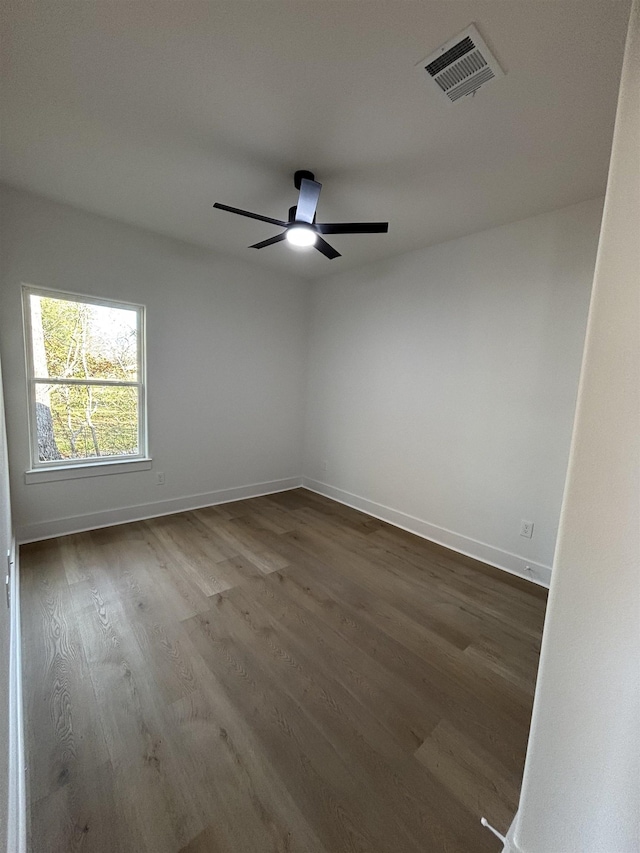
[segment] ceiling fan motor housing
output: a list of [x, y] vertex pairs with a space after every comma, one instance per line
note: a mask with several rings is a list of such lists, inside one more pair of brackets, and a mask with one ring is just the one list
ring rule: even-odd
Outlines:
[[307, 170], [297, 170], [294, 174], [294, 184], [296, 189], [300, 190], [301, 186], [301, 180], [306, 179], [311, 181], [315, 180], [314, 174]]

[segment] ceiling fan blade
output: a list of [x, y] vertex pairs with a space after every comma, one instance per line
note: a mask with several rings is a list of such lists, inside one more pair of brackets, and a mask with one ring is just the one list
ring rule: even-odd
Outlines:
[[319, 197], [322, 186], [319, 182], [305, 178], [301, 180], [299, 196], [295, 218], [299, 221], [311, 224], [314, 218]]
[[214, 203], [213, 207], [250, 218], [276, 225], [284, 227], [288, 224], [283, 221], [264, 216], [240, 209], [218, 203]]
[[329, 259], [333, 259], [341, 256], [342, 255], [318, 235], [316, 240], [315, 247], [316, 248]]
[[318, 232], [322, 234], [354, 234], [377, 233], [388, 233], [389, 222], [361, 222], [359, 223], [316, 223], [315, 226]]
[[273, 237], [252, 245], [248, 248], [260, 249], [272, 245], [281, 241], [285, 239], [286, 231], [280, 234]]

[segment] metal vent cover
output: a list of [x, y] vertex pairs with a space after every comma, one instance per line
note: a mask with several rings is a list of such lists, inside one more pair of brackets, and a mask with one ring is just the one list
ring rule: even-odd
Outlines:
[[418, 68], [423, 69], [436, 84], [438, 89], [450, 102], [454, 102], [466, 95], [473, 94], [483, 85], [492, 80], [504, 76], [504, 72], [480, 35], [476, 27], [472, 24], [457, 36], [450, 40], [433, 53], [417, 64]]

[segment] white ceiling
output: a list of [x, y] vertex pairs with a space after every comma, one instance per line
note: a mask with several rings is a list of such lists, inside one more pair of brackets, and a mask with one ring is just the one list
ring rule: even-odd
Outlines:
[[[0, 175], [4, 181], [133, 224], [236, 255], [249, 261], [311, 277], [338, 271], [589, 198], [604, 193], [619, 78], [630, 3], [625, 0], [566, 2], [428, 2], [409, 0], [315, 0], [311, 2], [272, 0], [133, 2], [14, 2], [4, 10], [2, 113], [3, 152]], [[257, 251], [246, 247], [278, 232], [276, 227], [212, 209], [214, 200], [284, 219], [296, 196], [291, 175], [298, 168], [310, 169], [324, 185], [317, 216], [320, 221], [390, 220], [389, 235], [337, 236], [329, 239], [344, 256], [331, 262], [315, 251], [296, 251], [283, 244]], [[452, 106], [414, 65], [473, 21], [508, 74]]]

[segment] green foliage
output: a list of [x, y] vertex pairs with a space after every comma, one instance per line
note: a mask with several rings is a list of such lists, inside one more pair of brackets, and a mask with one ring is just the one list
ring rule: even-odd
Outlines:
[[60, 385], [50, 386], [50, 403], [55, 441], [62, 458], [78, 458], [98, 456], [129, 455], [138, 453], [137, 389], [131, 387]]
[[60, 299], [40, 298], [42, 324], [48, 375], [56, 378], [109, 379], [135, 382], [137, 361], [135, 311], [103, 307], [81, 302], [73, 302]]
[[[34, 366], [36, 376], [63, 379], [137, 381], [137, 335], [135, 311], [52, 298], [31, 296]], [[61, 458], [77, 458], [136, 454], [138, 450], [138, 400], [136, 388], [109, 384], [78, 385], [74, 384], [52, 384], [45, 381], [36, 385], [36, 399], [50, 409], [54, 443]], [[45, 442], [40, 442], [40, 446], [50, 446]]]

